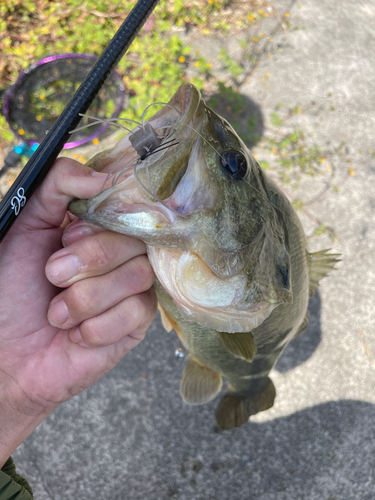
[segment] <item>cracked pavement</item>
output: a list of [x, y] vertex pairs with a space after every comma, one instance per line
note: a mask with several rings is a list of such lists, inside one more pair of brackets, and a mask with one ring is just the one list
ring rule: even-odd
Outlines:
[[[374, 312], [375, 270], [375, 159], [365, 153], [374, 146], [375, 114], [375, 3], [371, 0], [360, 0], [355, 3], [344, 0], [304, 0], [300, 9], [293, 3], [291, 17], [298, 13], [304, 29], [278, 35], [284, 51], [260, 63], [242, 91], [246, 97], [257, 104], [266, 118], [280, 101], [287, 106], [314, 101], [325, 107], [330, 92], [335, 111], [300, 115], [301, 124], [319, 143], [337, 145], [344, 141], [355, 164], [355, 173], [336, 193], [311, 206], [313, 216], [335, 228], [337, 239], [334, 249], [343, 254], [339, 269], [324, 280], [309, 305], [311, 319], [307, 331], [289, 344], [271, 373], [278, 394], [273, 408], [252, 418], [249, 424], [229, 432], [216, 430], [214, 416], [218, 398], [206, 405], [189, 407], [180, 399], [178, 386], [185, 360], [174, 357], [174, 350], [180, 346], [177, 336], [164, 332], [158, 316], [150, 329], [146, 340], [123, 359], [116, 368], [87, 390], [52, 413], [13, 455], [20, 473], [29, 480], [37, 500], [109, 499], [146, 500], [235, 500], [372, 500], [375, 496], [375, 332]], [[302, 185], [307, 198], [317, 192], [314, 184], [308, 180]], [[333, 244], [323, 237], [314, 241], [314, 251]], [[311, 231], [311, 219], [301, 216], [307, 232]], [[271, 75], [266, 86], [259, 81], [266, 71]], [[280, 10], [285, 11], [291, 2], [279, 1]]]

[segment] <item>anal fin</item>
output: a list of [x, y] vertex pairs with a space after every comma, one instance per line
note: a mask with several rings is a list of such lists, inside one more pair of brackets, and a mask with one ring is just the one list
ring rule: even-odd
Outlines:
[[185, 402], [191, 405], [203, 404], [211, 400], [220, 392], [222, 385], [222, 378], [220, 374], [201, 364], [192, 358], [189, 358], [184, 370], [180, 385], [180, 394]]
[[217, 424], [223, 429], [230, 429], [235, 427], [239, 427], [248, 421], [249, 417], [272, 407], [276, 395], [276, 391], [273, 382], [268, 376], [265, 382], [268, 383], [263, 391], [255, 394], [242, 395], [229, 392], [225, 394], [218, 407], [216, 413]]
[[219, 332], [220, 337], [226, 349], [235, 356], [250, 362], [252, 361], [257, 351], [253, 336], [251, 332], [241, 333], [235, 333]]
[[331, 249], [326, 249], [321, 251], [313, 253], [307, 253], [307, 257], [309, 268], [309, 276], [310, 280], [309, 291], [310, 296], [313, 295], [315, 290], [319, 284], [321, 279], [327, 276], [330, 271], [333, 270], [336, 263], [340, 262], [340, 254], [327, 254]]

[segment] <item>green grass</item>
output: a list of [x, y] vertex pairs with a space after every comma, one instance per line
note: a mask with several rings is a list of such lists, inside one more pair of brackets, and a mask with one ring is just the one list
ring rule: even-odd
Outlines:
[[[206, 95], [212, 107], [227, 118], [245, 142], [255, 150], [262, 167], [276, 175], [282, 184], [295, 192], [302, 177], [328, 176], [329, 189], [337, 191], [341, 181], [336, 181], [336, 165], [346, 159], [343, 146], [334, 151], [328, 151], [320, 145], [311, 143], [303, 129], [298, 126], [298, 115], [307, 111], [298, 105], [286, 110], [281, 104], [265, 119], [265, 128], [260, 134], [258, 117], [249, 113], [246, 98], [241, 92], [242, 88], [252, 77], [259, 63], [270, 58], [280, 50], [273, 41], [276, 31], [301, 29], [289, 13], [278, 13], [267, 0], [254, 2], [203, 0], [181, 1], [162, 0], [117, 68], [130, 95], [128, 108], [119, 115], [131, 119], [139, 119], [145, 107], [155, 101], [168, 101], [183, 81], [190, 81], [200, 89], [210, 88], [211, 92]], [[0, 4], [0, 53], [0, 89], [7, 88], [15, 82], [19, 74], [32, 63], [48, 55], [75, 52], [99, 56], [136, 2], [119, 0], [86, 0], [83, 5], [81, 0], [6, 0]], [[235, 61], [226, 50], [222, 50], [217, 61], [207, 61], [200, 53], [184, 42], [176, 33], [192, 31], [200, 36], [216, 34], [222, 37], [240, 33], [241, 58]], [[0, 116], [0, 150], [19, 142], [9, 130], [4, 117]], [[292, 201], [297, 210], [307, 210], [305, 204], [297, 198]], [[326, 234], [329, 230], [318, 220], [316, 234]], [[223, 81], [216, 81], [215, 72], [219, 68], [227, 75]], [[268, 73], [259, 81], [267, 83]], [[349, 166], [348, 175], [355, 173]], [[277, 23], [270, 23], [271, 18], [277, 19]]]
[[[83, 8], [81, 0], [50, 1], [46, 0], [7, 0], [0, 4], [0, 51], [3, 56], [0, 60], [0, 89], [7, 88], [15, 82], [19, 74], [32, 63], [48, 55], [75, 52], [99, 56], [136, 2], [119, 0], [85, 0]], [[201, 90], [206, 80], [210, 78], [210, 65], [198, 54], [193, 54], [191, 48], [183, 43], [173, 30], [180, 28], [196, 28], [206, 33], [228, 30], [234, 21], [227, 22], [225, 14], [228, 2], [219, 2], [215, 0], [186, 2], [162, 0], [124, 58], [119, 62], [118, 69], [131, 96], [129, 107], [126, 111], [126, 117], [133, 119], [139, 118], [144, 108], [153, 101], [168, 101], [183, 80], [187, 78], [187, 67], [195, 65], [197, 75], [189, 79]], [[12, 136], [9, 132], [4, 118], [0, 116], [0, 141], [4, 147], [12, 141]]]

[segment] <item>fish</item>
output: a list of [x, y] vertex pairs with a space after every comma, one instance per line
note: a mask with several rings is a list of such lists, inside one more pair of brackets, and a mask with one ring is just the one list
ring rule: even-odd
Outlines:
[[224, 430], [242, 426], [251, 416], [273, 407], [276, 391], [269, 373], [288, 343], [306, 329], [308, 324], [308, 300], [323, 277], [334, 268], [339, 256], [326, 250], [310, 254], [301, 223], [291, 203], [283, 192], [266, 173], [229, 123], [207, 106], [198, 88], [186, 82], [158, 112], [131, 131], [111, 150], [98, 153], [87, 165], [96, 170], [107, 172], [110, 186], [89, 200], [73, 200], [68, 207], [71, 213], [101, 227], [141, 239], [147, 244], [148, 257], [156, 275], [155, 286], [163, 325], [168, 332], [174, 329], [189, 354], [180, 383], [182, 400], [191, 405], [203, 404], [213, 400], [221, 391], [224, 378], [227, 382], [227, 388], [216, 410], [217, 425]]

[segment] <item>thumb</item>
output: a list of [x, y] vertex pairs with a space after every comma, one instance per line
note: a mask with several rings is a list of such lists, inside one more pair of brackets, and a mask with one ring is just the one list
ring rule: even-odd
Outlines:
[[103, 186], [107, 178], [107, 174], [95, 171], [85, 166], [74, 160], [67, 158], [59, 158], [54, 164], [44, 180], [19, 216], [19, 224], [25, 226], [30, 229], [43, 229], [60, 226], [64, 220], [69, 202], [74, 198], [87, 199], [92, 197], [99, 193]]

